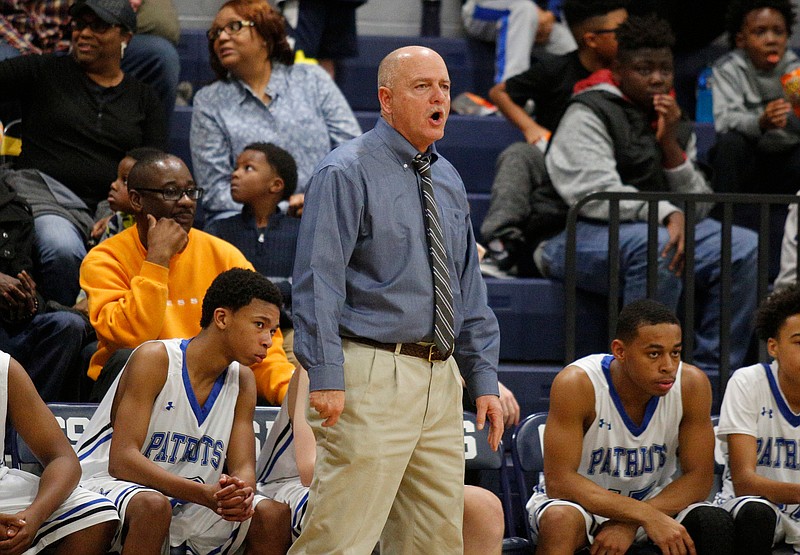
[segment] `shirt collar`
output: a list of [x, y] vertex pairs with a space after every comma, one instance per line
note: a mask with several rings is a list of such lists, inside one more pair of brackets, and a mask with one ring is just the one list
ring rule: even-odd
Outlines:
[[[273, 62], [269, 81], [266, 88], [266, 95], [271, 99], [270, 106], [282, 94], [288, 89], [288, 67], [282, 64]], [[244, 102], [249, 98], [258, 98], [252, 89], [241, 80], [236, 78], [229, 74], [229, 77], [232, 82], [236, 83], [241, 94], [240, 104]]]
[[[419, 153], [413, 145], [395, 129], [381, 116], [377, 122], [374, 130], [387, 146], [401, 164], [410, 164], [414, 157]], [[438, 158], [438, 152], [434, 142], [424, 154], [429, 154], [431, 158], [431, 166]]]

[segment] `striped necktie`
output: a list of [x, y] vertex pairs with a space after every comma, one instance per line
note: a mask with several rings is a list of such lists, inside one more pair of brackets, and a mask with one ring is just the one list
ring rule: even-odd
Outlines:
[[443, 233], [434, 195], [431, 173], [431, 164], [430, 157], [417, 154], [412, 163], [419, 175], [423, 201], [423, 212], [433, 277], [434, 293], [434, 343], [442, 355], [448, 355], [452, 353], [454, 343], [453, 316], [453, 297], [447, 264], [447, 254], [444, 244]]

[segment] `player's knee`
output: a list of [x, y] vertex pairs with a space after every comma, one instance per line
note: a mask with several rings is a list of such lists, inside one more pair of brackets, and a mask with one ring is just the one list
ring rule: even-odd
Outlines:
[[734, 522], [729, 513], [720, 507], [706, 505], [694, 508], [685, 517], [681, 523], [695, 543], [696, 552], [700, 555], [719, 553], [733, 553]]
[[149, 530], [153, 533], [161, 533], [164, 529], [168, 530], [171, 523], [172, 509], [169, 499], [161, 493], [155, 492], [142, 492], [135, 495], [131, 500], [127, 506], [125, 520], [128, 527], [133, 527], [138, 530], [140, 526], [144, 531]]
[[587, 540], [583, 515], [574, 507], [562, 505], [555, 505], [547, 508], [539, 517], [539, 542], [554, 541], [561, 543], [569, 543], [575, 549], [584, 545]]
[[469, 492], [465, 491], [464, 529], [466, 534], [470, 529], [480, 529], [482, 537], [491, 540], [502, 541], [505, 529], [503, 506], [499, 498], [492, 492], [482, 488], [470, 488]]
[[748, 501], [740, 508], [734, 520], [735, 534], [737, 546], [745, 544], [749, 546], [752, 551], [767, 552], [771, 547], [777, 524], [777, 515], [772, 507], [764, 503], [756, 501]]
[[287, 504], [268, 499], [264, 499], [256, 505], [247, 538], [248, 546], [258, 546], [259, 550], [254, 551], [263, 553], [284, 552], [288, 549], [291, 543], [291, 510]]

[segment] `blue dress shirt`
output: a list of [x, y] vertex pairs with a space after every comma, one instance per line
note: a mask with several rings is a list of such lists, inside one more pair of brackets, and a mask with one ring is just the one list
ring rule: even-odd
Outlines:
[[[309, 372], [311, 389], [345, 389], [341, 337], [361, 337], [387, 343], [433, 341], [433, 281], [424, 226], [419, 178], [411, 163], [418, 151], [401, 135], [381, 118], [374, 129], [333, 151], [323, 160], [308, 185], [294, 268], [293, 311], [296, 356]], [[448, 254], [448, 264], [454, 299], [455, 356], [473, 399], [483, 394], [498, 394], [496, 370], [499, 350], [499, 330], [495, 316], [487, 304], [486, 288], [481, 276], [464, 185], [455, 169], [431, 147], [433, 156], [432, 177]]]

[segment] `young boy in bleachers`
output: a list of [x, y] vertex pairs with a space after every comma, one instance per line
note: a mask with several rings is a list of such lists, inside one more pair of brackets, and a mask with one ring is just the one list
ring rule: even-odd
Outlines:
[[[529, 69], [494, 86], [489, 93], [490, 98], [505, 116], [524, 134], [526, 142], [512, 144], [498, 156], [496, 176], [492, 186], [491, 204], [481, 226], [482, 239], [488, 248], [488, 256], [482, 268], [495, 267], [504, 273], [523, 259], [528, 261], [537, 241], [533, 225], [546, 227], [549, 201], [557, 197], [546, 184], [547, 176], [544, 159], [544, 149], [551, 134], [556, 128], [572, 95], [574, 84], [598, 70], [609, 67], [618, 52], [614, 29], [628, 17], [625, 0], [566, 0], [563, 10], [578, 46], [578, 50], [559, 56], [542, 53], [535, 56]], [[525, 107], [532, 100], [535, 115], [528, 114]], [[518, 270], [526, 274], [523, 262]]]
[[132, 208], [128, 197], [127, 178], [130, 171], [138, 160], [145, 156], [159, 152], [156, 148], [140, 147], [127, 152], [118, 165], [117, 178], [111, 183], [107, 199], [108, 204], [113, 213], [95, 223], [90, 236], [98, 243], [133, 225], [135, 221]]
[[285, 215], [278, 208], [278, 204], [292, 195], [297, 187], [297, 167], [294, 159], [286, 150], [271, 143], [254, 143], [249, 145], [239, 154], [231, 180], [231, 196], [235, 201], [244, 205], [241, 213], [224, 219], [211, 222], [205, 229], [209, 234], [214, 235], [236, 246], [253, 265], [256, 270], [277, 285], [283, 295], [284, 303], [281, 319], [281, 329], [284, 335], [284, 348], [290, 361], [296, 364], [292, 350], [293, 334], [291, 320], [291, 278], [300, 219]]
[[735, 0], [729, 4], [727, 19], [729, 39], [732, 50], [713, 65], [713, 107], [715, 128], [718, 135], [711, 159], [714, 170], [713, 188], [718, 192], [795, 194], [800, 178], [800, 60], [787, 46], [788, 38], [796, 15], [790, 0]]
[[770, 554], [774, 543], [784, 541], [797, 551], [800, 546], [800, 480], [797, 457], [800, 436], [800, 288], [794, 284], [769, 296], [758, 310], [756, 326], [759, 337], [767, 343], [768, 352], [774, 361], [741, 368], [732, 375], [725, 391], [717, 434], [726, 458], [726, 467], [722, 490], [717, 496], [717, 502], [732, 513], [735, 520], [737, 553], [751, 555]]
[[[279, 413], [264, 444], [256, 465], [257, 492], [270, 499], [287, 504], [291, 510], [292, 539], [296, 539], [301, 534], [316, 457], [316, 445], [312, 429], [306, 420], [305, 413], [309, 391], [309, 380], [306, 371], [300, 367], [293, 375]], [[501, 555], [504, 527], [503, 509], [500, 501], [495, 494], [483, 488], [466, 485], [465, 489], [463, 534], [465, 555]]]

